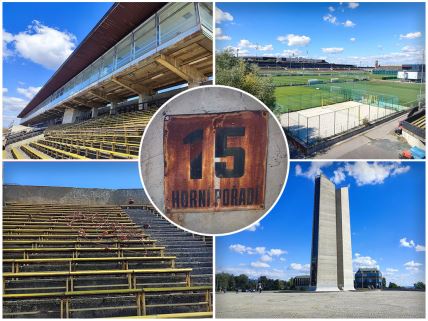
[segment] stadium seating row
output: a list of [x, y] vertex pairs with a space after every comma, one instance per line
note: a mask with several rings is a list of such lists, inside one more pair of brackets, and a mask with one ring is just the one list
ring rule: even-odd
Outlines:
[[91, 206], [79, 205], [6, 203], [3, 210], [3, 316], [7, 318], [40, 317], [74, 318], [79, 317], [187, 317], [212, 317], [212, 284], [206, 285], [194, 284], [191, 274], [192, 268], [177, 266], [177, 256], [164, 254], [168, 247], [159, 244], [145, 229], [134, 223], [122, 208], [115, 206]]
[[137, 111], [114, 115], [105, 115], [97, 118], [93, 118], [76, 124], [68, 124], [53, 126], [46, 129], [43, 138], [20, 146], [11, 148], [11, 154], [14, 159], [51, 159], [49, 158], [61, 159], [134, 159], [138, 157], [140, 141], [145, 128], [156, 109], [151, 108], [147, 110]]

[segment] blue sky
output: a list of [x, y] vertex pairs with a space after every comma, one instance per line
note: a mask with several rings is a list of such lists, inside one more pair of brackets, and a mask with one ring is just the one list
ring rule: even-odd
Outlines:
[[424, 163], [361, 163], [291, 162], [289, 178], [284, 193], [274, 209], [256, 226], [252, 226], [249, 230], [216, 239], [216, 259], [217, 273], [222, 271], [237, 274], [243, 273], [253, 277], [264, 275], [274, 278], [287, 279], [296, 275], [308, 274], [311, 250], [314, 180], [315, 175], [323, 173], [339, 186], [349, 186], [353, 259], [354, 268], [379, 266], [388, 282], [392, 281], [402, 285], [411, 285], [417, 281], [425, 279], [425, 170]]
[[239, 48], [240, 55], [265, 55], [290, 57], [294, 55], [328, 59], [326, 61], [369, 65], [373, 65], [377, 58], [382, 65], [420, 62], [422, 58], [422, 49], [425, 45], [425, 3], [342, 3], [328, 2], [321, 3], [217, 3], [216, 18], [216, 45], [218, 50], [228, 47], [235, 49]]
[[4, 116], [3, 125], [8, 126], [15, 117], [53, 74], [59, 66], [85, 37], [113, 4], [108, 2], [88, 3], [28, 3], [17, 3], [9, 2], [3, 4], [3, 102]]
[[71, 161], [33, 162], [3, 162], [3, 180], [4, 184], [32, 185], [39, 186], [57, 186], [70, 187], [93, 188], [110, 188], [117, 189], [142, 188], [141, 182], [138, 169], [138, 162], [125, 162], [121, 161], [111, 162], [101, 162], [91, 161], [89, 162]]

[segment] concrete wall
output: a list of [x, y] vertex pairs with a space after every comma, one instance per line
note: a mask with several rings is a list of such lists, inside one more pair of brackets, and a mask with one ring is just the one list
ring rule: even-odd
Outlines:
[[128, 204], [129, 199], [132, 198], [136, 204], [148, 204], [150, 203], [143, 189], [105, 189], [83, 188], [61, 187], [38, 186], [3, 185], [3, 198], [4, 202], [16, 202], [40, 204], [45, 203], [79, 204], [90, 205], [123, 205]]
[[338, 287], [342, 290], [354, 290], [354, 277], [352, 265], [352, 254], [351, 235], [350, 222], [349, 199], [348, 187], [344, 187], [336, 190], [336, 212], [337, 232], [338, 276]]
[[[202, 114], [250, 110], [265, 110], [259, 103], [251, 97], [240, 92], [230, 89], [225, 90], [218, 87], [203, 86], [182, 95], [177, 96], [169, 103], [154, 117], [144, 137], [141, 158], [143, 180], [147, 191], [158, 208], [164, 212], [164, 168], [163, 137], [164, 115], [193, 114]], [[265, 214], [265, 210], [214, 212], [173, 214], [177, 224], [196, 232], [214, 234], [231, 232], [245, 227], [259, 219]], [[275, 119], [271, 116], [268, 122], [269, 141], [268, 145], [266, 181], [265, 208], [269, 208], [274, 203], [284, 184], [288, 166], [288, 153], [282, 130]]]
[[318, 244], [317, 267], [317, 274], [316, 291], [338, 291], [337, 266], [337, 249], [336, 218], [336, 198], [335, 185], [327, 178], [321, 175], [319, 179], [315, 182], [319, 185], [319, 202], [318, 206], [319, 210], [319, 219], [318, 223], [319, 227], [318, 232]]

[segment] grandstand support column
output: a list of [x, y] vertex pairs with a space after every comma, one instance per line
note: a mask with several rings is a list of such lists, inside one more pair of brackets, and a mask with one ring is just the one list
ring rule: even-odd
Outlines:
[[117, 112], [117, 108], [118, 102], [116, 101], [112, 101], [110, 107], [110, 115], [115, 115]]
[[76, 119], [80, 112], [77, 109], [68, 107], [64, 110], [64, 114], [62, 124], [65, 124], [74, 123]]
[[92, 107], [91, 112], [91, 118], [96, 118], [98, 115], [98, 108], [96, 107]]
[[139, 94], [138, 99], [138, 110], [147, 110], [148, 108], [147, 99], [149, 96], [145, 94]]

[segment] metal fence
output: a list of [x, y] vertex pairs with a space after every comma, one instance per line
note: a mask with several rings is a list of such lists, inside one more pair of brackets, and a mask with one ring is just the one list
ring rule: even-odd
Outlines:
[[[377, 94], [363, 90], [359, 90], [343, 88], [332, 88], [329, 92], [320, 89], [320, 97], [301, 97], [302, 101], [302, 106], [303, 102], [314, 104], [315, 101], [322, 102], [317, 108], [307, 109], [303, 112], [294, 110], [288, 110], [280, 116], [282, 124], [286, 129], [290, 135], [308, 145], [313, 145], [325, 139], [357, 128], [409, 109], [409, 106], [403, 106], [398, 103], [398, 97], [394, 96]], [[334, 106], [328, 106], [328, 105], [337, 104]]]

